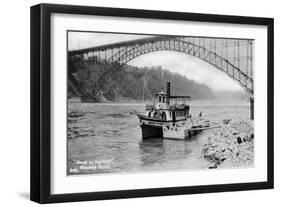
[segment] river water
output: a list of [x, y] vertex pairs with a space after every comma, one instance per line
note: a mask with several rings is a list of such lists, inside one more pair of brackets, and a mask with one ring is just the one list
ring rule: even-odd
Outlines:
[[[136, 113], [143, 113], [145, 109], [145, 104], [119, 103], [106, 104], [98, 103], [90, 103], [68, 102], [68, 115], [67, 160], [67, 175], [87, 174], [108, 173], [120, 173], [135, 172], [156, 171], [198, 169], [207, 169], [209, 163], [202, 158], [201, 152], [203, 145], [207, 142], [208, 136], [211, 130], [205, 131], [195, 136], [184, 141], [183, 140], [155, 139], [142, 140], [141, 135], [141, 131]], [[192, 117], [197, 116], [201, 112], [209, 120], [213, 122], [222, 123], [222, 119], [227, 119], [233, 117], [240, 117], [248, 119], [249, 115], [249, 102], [231, 103], [221, 103], [217, 101], [192, 101], [190, 104]]]

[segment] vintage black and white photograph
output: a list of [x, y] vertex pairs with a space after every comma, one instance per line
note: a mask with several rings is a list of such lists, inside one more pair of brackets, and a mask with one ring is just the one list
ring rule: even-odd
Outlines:
[[236, 168], [253, 168], [255, 163], [254, 150], [255, 141], [254, 136], [254, 49], [255, 43], [254, 39], [202, 36], [185, 36], [117, 33], [90, 31], [67, 31], [67, 156], [67, 175], [158, 172], [169, 171], [204, 170], [212, 170]]

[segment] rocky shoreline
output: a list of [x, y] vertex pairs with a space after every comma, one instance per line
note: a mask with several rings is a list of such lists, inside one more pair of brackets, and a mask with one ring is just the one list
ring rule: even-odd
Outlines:
[[253, 121], [240, 118], [233, 118], [226, 124], [225, 124], [220, 128], [215, 130], [210, 134], [208, 139], [208, 143], [204, 145], [202, 152], [203, 158], [210, 162], [209, 168], [221, 168], [244, 167], [250, 167], [254, 165], [254, 132]]

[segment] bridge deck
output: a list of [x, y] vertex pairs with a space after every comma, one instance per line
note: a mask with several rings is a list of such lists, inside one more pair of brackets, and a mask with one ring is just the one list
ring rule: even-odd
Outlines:
[[119, 42], [117, 43], [113, 43], [104, 45], [93, 47], [77, 50], [73, 50], [69, 51], [69, 55], [76, 55], [83, 54], [89, 52], [99, 51], [107, 49], [111, 49], [120, 47], [133, 46], [131, 45], [143, 44], [151, 42], [151, 41], [168, 39], [171, 36], [154, 36], [156, 37], [151, 37], [139, 39], [137, 39], [126, 41]]

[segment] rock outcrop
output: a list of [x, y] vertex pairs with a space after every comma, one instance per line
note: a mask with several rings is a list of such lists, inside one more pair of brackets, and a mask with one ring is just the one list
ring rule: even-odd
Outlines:
[[226, 167], [248, 167], [254, 165], [254, 133], [253, 122], [249, 120], [244, 120], [240, 118], [234, 118], [226, 124], [221, 128], [214, 131], [210, 134], [208, 139], [208, 143], [204, 145], [202, 153], [204, 158], [210, 162], [209, 168]]

